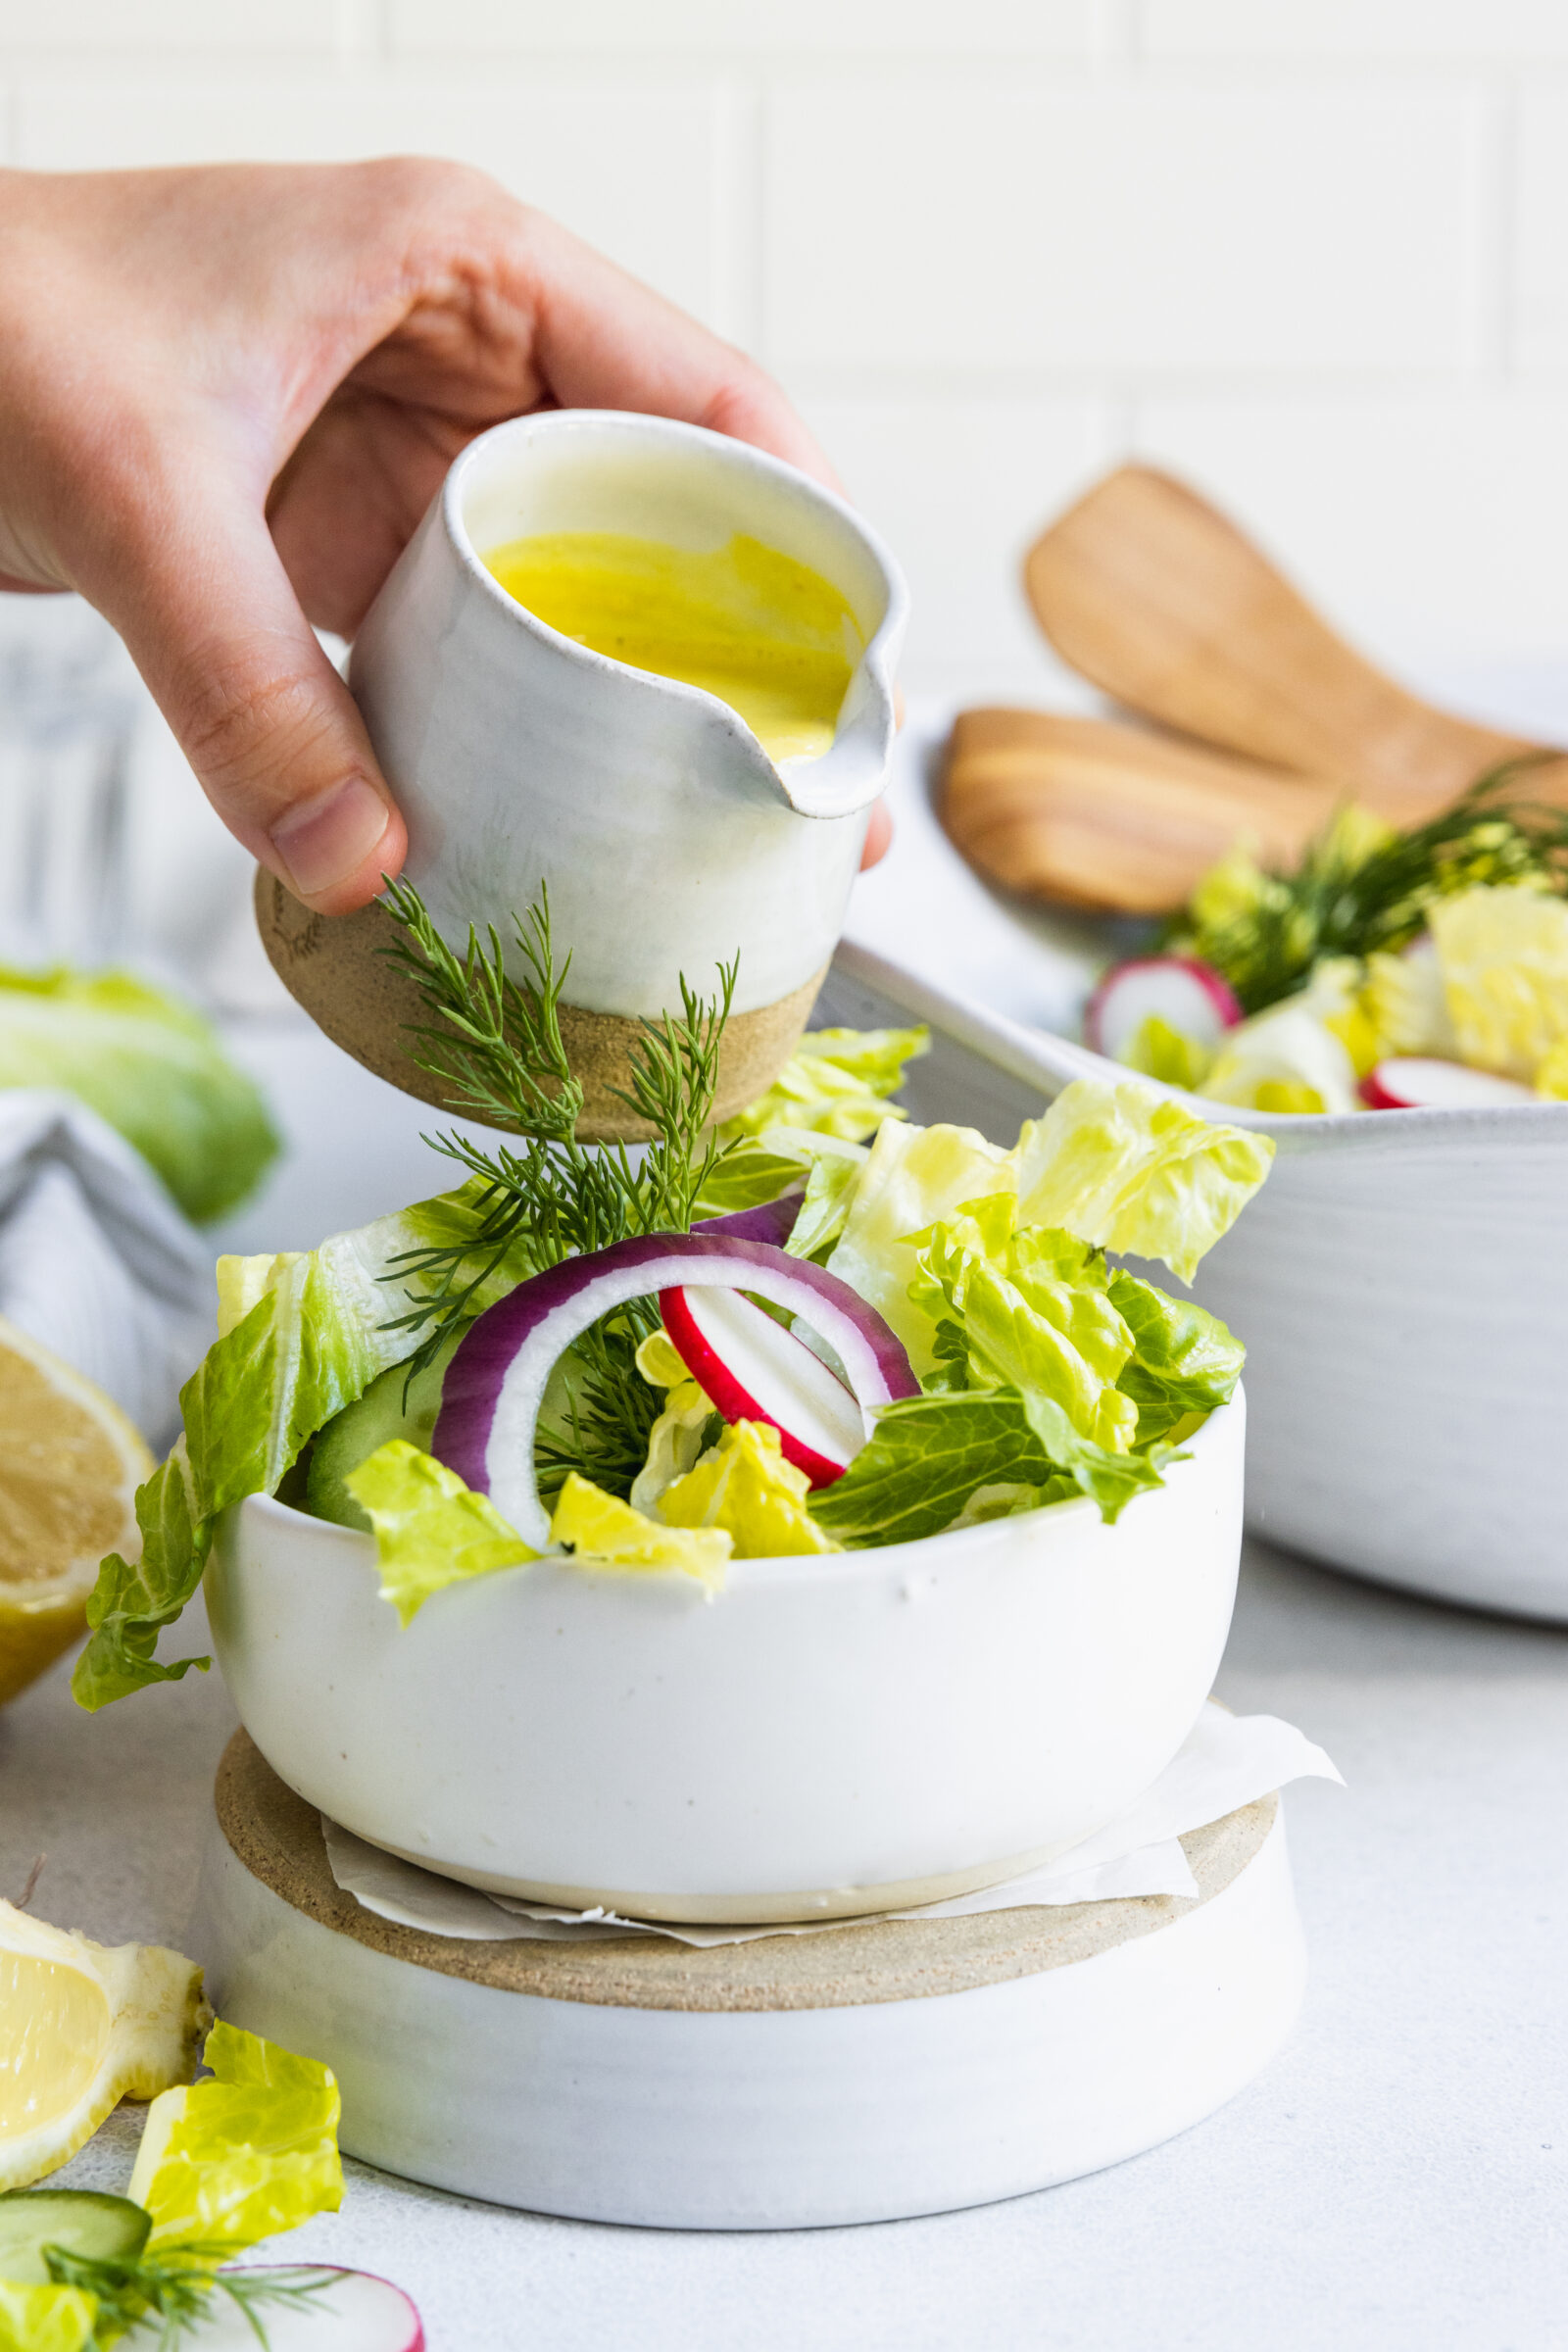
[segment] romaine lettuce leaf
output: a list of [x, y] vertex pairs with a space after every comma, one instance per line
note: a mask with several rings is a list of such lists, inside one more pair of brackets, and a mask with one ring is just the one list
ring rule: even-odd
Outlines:
[[1101, 1249], [1163, 1261], [1189, 1282], [1203, 1254], [1228, 1229], [1266, 1177], [1274, 1151], [1272, 1139], [1205, 1121], [1137, 1080], [1115, 1083], [1080, 1079], [1067, 1086], [1040, 1122], [1026, 1125], [1011, 1160], [1019, 1223], [1061, 1228]]
[[911, 1239], [986, 1196], [1015, 1191], [1014, 1158], [972, 1130], [947, 1125], [916, 1127], [888, 1122], [881, 1127], [850, 1200], [844, 1230], [828, 1261], [828, 1270], [843, 1279], [880, 1312], [906, 1346], [916, 1373], [930, 1371], [936, 1361], [933, 1319], [925, 1307], [911, 1302], [908, 1290], [917, 1273], [917, 1250]]
[[1172, 1026], [1156, 1013], [1149, 1013], [1117, 1058], [1134, 1071], [1162, 1083], [1190, 1091], [1197, 1091], [1212, 1062], [1212, 1049]]
[[0, 966], [0, 1087], [47, 1087], [72, 1092], [119, 1131], [148, 1161], [185, 1213], [199, 1223], [220, 1216], [250, 1193], [279, 1147], [260, 1091], [226, 1056], [217, 1033], [195, 1008], [122, 970], [80, 973], [62, 968], [32, 973]]
[[571, 1471], [564, 1482], [551, 1526], [552, 1542], [570, 1546], [583, 1566], [652, 1572], [676, 1569], [693, 1576], [713, 1592], [721, 1588], [733, 1542], [728, 1532], [717, 1528], [680, 1529], [662, 1526]]
[[74, 2287], [52, 2284], [19, 2284], [0, 2279], [0, 2352], [83, 2352], [92, 2345], [98, 2306], [97, 2296]]
[[[92, 1711], [153, 1682], [179, 1679], [198, 1659], [160, 1663], [155, 1654], [161, 1630], [175, 1620], [200, 1582], [220, 1513], [252, 1493], [273, 1494], [307, 1440], [363, 1393], [375, 1376], [413, 1353], [418, 1335], [391, 1327], [410, 1294], [397, 1281], [397, 1262], [406, 1252], [480, 1232], [486, 1212], [482, 1186], [477, 1182], [326, 1242], [318, 1251], [229, 1262], [223, 1277], [225, 1330], [180, 1394], [185, 1428], [170, 1456], [136, 1494], [142, 1550], [136, 1563], [110, 1554], [86, 1608], [92, 1634], [72, 1678], [77, 1702]], [[503, 1295], [529, 1267], [516, 1250], [491, 1271], [474, 1300], [475, 1310]]]
[[468, 1489], [459, 1475], [417, 1446], [403, 1440], [391, 1440], [345, 1476], [344, 1484], [368, 1517], [375, 1536], [381, 1596], [393, 1604], [406, 1627], [433, 1593], [454, 1583], [532, 1561], [539, 1556], [507, 1522], [487, 1496]]
[[923, 1026], [897, 1030], [858, 1031], [840, 1028], [805, 1034], [771, 1089], [720, 1130], [724, 1138], [765, 1137], [771, 1128], [786, 1126], [858, 1142], [875, 1133], [884, 1120], [906, 1115], [887, 1100], [902, 1084], [906, 1062], [929, 1050], [929, 1033]]
[[1193, 1412], [1205, 1414], [1232, 1396], [1245, 1359], [1245, 1349], [1219, 1319], [1191, 1301], [1177, 1300], [1121, 1269], [1110, 1275], [1109, 1298], [1132, 1337], [1135, 1350], [1120, 1372], [1118, 1386], [1138, 1406], [1136, 1442], [1140, 1447], [1165, 1436]]
[[1459, 1050], [1446, 1005], [1441, 968], [1430, 936], [1424, 936], [1402, 953], [1374, 952], [1367, 959], [1361, 1003], [1377, 1044], [1374, 1060], [1396, 1055], [1417, 1055], [1458, 1059]]
[[710, 1399], [691, 1376], [666, 1333], [661, 1327], [639, 1346], [634, 1362], [645, 1381], [667, 1392], [664, 1407], [651, 1429], [646, 1463], [633, 1481], [628, 1499], [633, 1508], [648, 1517], [659, 1518], [658, 1504], [669, 1486], [694, 1467], [702, 1452], [709, 1423], [716, 1418]]
[[830, 1551], [839, 1548], [810, 1518], [806, 1507], [810, 1489], [807, 1475], [784, 1458], [778, 1431], [770, 1425], [743, 1420], [724, 1427], [716, 1446], [663, 1494], [659, 1506], [659, 1517], [671, 1528], [719, 1528], [731, 1534], [736, 1558], [768, 1557]]
[[218, 2261], [341, 2204], [343, 2182], [336, 2134], [341, 2100], [330, 2069], [220, 2021], [209, 2034], [203, 2057], [213, 2076], [159, 2095], [151, 2104], [127, 2193], [153, 2216], [147, 2251]]

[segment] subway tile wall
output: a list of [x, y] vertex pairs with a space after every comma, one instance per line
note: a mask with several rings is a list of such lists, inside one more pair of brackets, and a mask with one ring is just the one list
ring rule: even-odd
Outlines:
[[1568, 0], [0, 0], [0, 92], [6, 160], [45, 170], [213, 158], [358, 156], [396, 149], [459, 155], [483, 167], [764, 359], [782, 377], [909, 570], [916, 606], [906, 678], [914, 691], [1054, 700], [1062, 690], [1017, 591], [1018, 559], [1036, 528], [1098, 472], [1131, 452], [1174, 466], [1232, 508], [1363, 644], [1429, 676], [1568, 656]]

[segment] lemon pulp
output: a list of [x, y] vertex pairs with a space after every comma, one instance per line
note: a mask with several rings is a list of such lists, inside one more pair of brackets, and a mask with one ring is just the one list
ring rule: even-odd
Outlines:
[[819, 756], [833, 741], [838, 713], [864, 644], [850, 608], [838, 589], [813, 569], [747, 535], [737, 534], [719, 549], [695, 551], [629, 534], [557, 531], [514, 540], [484, 556], [490, 573], [519, 604], [565, 637], [633, 667], [701, 687], [726, 703], [747, 722], [772, 760]]
[[0, 2141], [18, 2139], [71, 2111], [83, 2096], [103, 2061], [111, 2034], [110, 2005], [102, 1984], [79, 1969], [40, 1956], [0, 1951]]

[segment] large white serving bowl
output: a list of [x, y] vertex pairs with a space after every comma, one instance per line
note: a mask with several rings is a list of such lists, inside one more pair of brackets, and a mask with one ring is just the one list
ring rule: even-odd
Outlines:
[[1241, 1537], [1245, 1410], [1240, 1394], [1189, 1442], [1189, 1457], [1106, 1527], [1087, 1499], [913, 1543], [835, 1555], [735, 1562], [716, 1599], [685, 1576], [592, 1572], [559, 1560], [495, 1573], [438, 1592], [406, 1630], [379, 1594], [371, 1539], [255, 1496], [227, 1514], [207, 1575], [217, 1656], [245, 1727], [280, 1779], [351, 1832], [439, 1872], [501, 1892], [661, 1919], [759, 1921], [844, 1916], [941, 1898], [1002, 1880], [1071, 1846], [1126, 1810], [1181, 1746], [1206, 1696], [1229, 1631]]
[[[1518, 1107], [1287, 1116], [1245, 1111], [1161, 1088], [1196, 1112], [1272, 1134], [1278, 1157], [1262, 1191], [1200, 1268], [1194, 1295], [1247, 1342], [1250, 1417], [1247, 1518], [1253, 1531], [1324, 1562], [1443, 1598], [1568, 1622], [1568, 1484], [1560, 1474], [1566, 1380], [1560, 1336], [1568, 1326], [1568, 1103], [1524, 1103]], [[919, 1017], [932, 1023], [936, 1050], [913, 1067], [904, 1096], [915, 1118], [968, 1123], [1005, 1144], [1073, 1078], [1127, 1079], [1128, 1071], [1080, 1047], [927, 984], [895, 962], [844, 946], [814, 1017], [868, 1024]]]

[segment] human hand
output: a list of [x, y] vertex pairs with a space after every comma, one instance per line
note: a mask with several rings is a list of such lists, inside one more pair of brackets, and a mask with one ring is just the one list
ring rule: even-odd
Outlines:
[[[77, 589], [119, 629], [217, 809], [244, 845], [313, 908], [340, 914], [367, 903], [403, 862], [407, 836], [354, 703], [309, 624], [351, 636], [460, 449], [492, 422], [544, 406], [604, 406], [657, 413], [735, 434], [831, 482], [827, 462], [773, 382], [748, 359], [483, 175], [454, 165], [400, 159], [351, 166], [251, 166], [69, 175], [0, 173], [0, 589]], [[866, 862], [886, 847], [887, 818], [875, 810]]]

